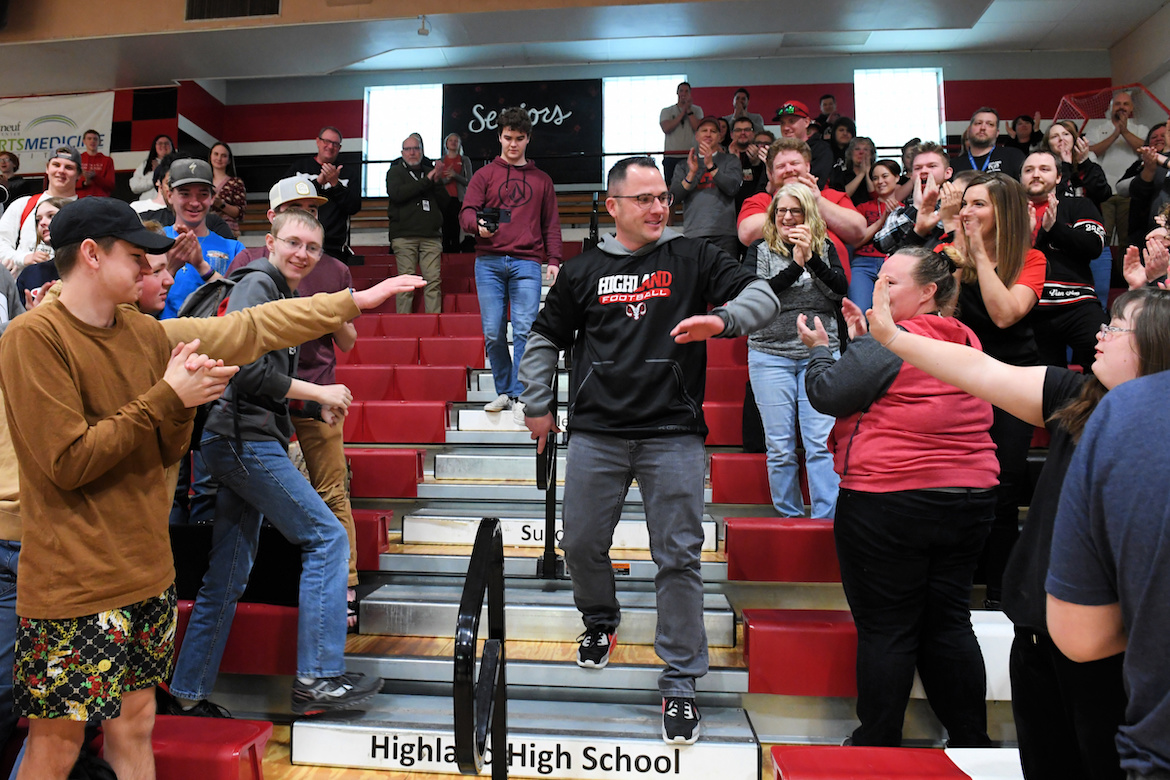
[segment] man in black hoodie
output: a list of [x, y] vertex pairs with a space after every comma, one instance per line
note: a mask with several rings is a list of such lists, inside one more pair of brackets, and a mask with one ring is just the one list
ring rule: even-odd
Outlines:
[[706, 356], [703, 341], [714, 336], [735, 337], [763, 327], [777, 315], [780, 305], [767, 283], [742, 268], [734, 258], [707, 240], [685, 237], [665, 226], [672, 197], [653, 159], [635, 156], [618, 162], [609, 173], [606, 208], [616, 221], [616, 232], [566, 266], [534, 325], [520, 369], [526, 425], [542, 451], [548, 434], [557, 429], [549, 409], [552, 398], [551, 380], [560, 350], [572, 350], [574, 367], [568, 425], [572, 433], [566, 466], [562, 545], [571, 573], [575, 601], [585, 623], [577, 658], [578, 666], [600, 668], [607, 665], [620, 617], [608, 547], [632, 478], [639, 481], [657, 572], [656, 583], [659, 613], [655, 650], [667, 666], [658, 679], [663, 701], [663, 738], [669, 743], [692, 743], [698, 738], [700, 716], [694, 702], [696, 678], [705, 675], [708, 665], [700, 568], [706, 428], [702, 412]]
[[314, 157], [300, 159], [289, 166], [281, 178], [297, 177], [312, 180], [318, 193], [328, 201], [319, 208], [319, 219], [325, 230], [324, 251], [348, 264], [353, 264], [355, 255], [349, 245], [350, 231], [350, 217], [361, 209], [360, 170], [356, 165], [352, 174], [358, 178], [350, 178], [350, 172], [343, 173], [344, 165], [338, 164], [342, 143], [342, 134], [335, 126], [325, 126], [319, 132], [316, 141], [318, 152]]

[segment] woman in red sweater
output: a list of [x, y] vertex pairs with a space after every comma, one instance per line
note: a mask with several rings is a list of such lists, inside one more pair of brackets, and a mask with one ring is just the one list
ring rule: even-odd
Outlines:
[[[856, 337], [840, 360], [834, 360], [818, 317], [811, 330], [803, 317], [797, 320], [802, 341], [812, 349], [807, 372], [807, 396], [816, 410], [838, 417], [830, 442], [841, 479], [834, 533], [844, 588], [857, 629], [857, 714], [862, 724], [851, 735], [852, 745], [898, 746], [916, 667], [931, 705], [946, 729], [952, 747], [987, 746], [985, 667], [968, 615], [974, 569], [993, 520], [998, 468], [990, 435], [991, 405], [942, 382], [903, 361], [866, 333], [861, 310], [845, 301], [846, 317]], [[950, 316], [958, 289], [949, 258], [915, 247], [898, 251], [885, 262], [879, 278], [888, 280], [893, 318], [904, 331], [979, 348], [979, 340], [967, 326]]]

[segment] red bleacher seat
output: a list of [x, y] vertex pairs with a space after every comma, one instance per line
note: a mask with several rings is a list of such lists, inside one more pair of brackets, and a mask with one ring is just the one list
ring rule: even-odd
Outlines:
[[365, 430], [364, 421], [364, 401], [356, 401], [351, 403], [343, 422], [343, 442], [364, 442], [368, 440]]
[[356, 401], [378, 401], [390, 399], [394, 376], [394, 367], [378, 365], [346, 365], [338, 366], [335, 372], [336, 383], [347, 385]]
[[395, 367], [392, 382], [386, 400], [429, 401], [442, 401], [449, 402], [466, 400], [468, 381], [466, 368], [462, 366], [401, 365]]
[[450, 307], [447, 302], [448, 296], [444, 296], [443, 312], [466, 313], [472, 313], [479, 314], [480, 310], [478, 297], [476, 293], [458, 293], [450, 296], [451, 300]]
[[736, 402], [743, 404], [748, 374], [746, 366], [709, 366], [706, 372], [705, 401], [726, 402]]
[[[272, 675], [295, 675], [297, 670], [297, 607], [247, 602], [239, 602], [237, 606], [220, 667], [220, 672], [228, 674]], [[177, 653], [182, 641], [191, 613], [193, 601], [180, 600], [175, 647]]]
[[711, 457], [711, 474], [712, 502], [717, 503], [750, 504], [762, 504], [771, 505], [771, 497], [766, 468], [764, 453], [713, 453]]
[[717, 446], [742, 446], [743, 405], [742, 396], [739, 402], [725, 402], [705, 401], [703, 405], [704, 417], [709, 430], [706, 441], [706, 445]]
[[439, 335], [453, 337], [483, 337], [482, 318], [477, 314], [449, 313], [445, 312], [439, 316]]
[[372, 401], [365, 403], [363, 409], [366, 440], [371, 443], [442, 443], [446, 441], [447, 418], [446, 403], [442, 401]]
[[1044, 427], [1038, 426], [1034, 429], [1030, 447], [1035, 448], [1046, 448], [1050, 446], [1051, 437], [1049, 431]]
[[[380, 315], [382, 335], [392, 338], [415, 338], [436, 336], [438, 332], [438, 324], [439, 314], [384, 314]], [[422, 296], [416, 292], [416, 298]]]
[[353, 323], [358, 337], [380, 337], [384, 335], [381, 330], [381, 322], [380, 315], [374, 314], [365, 314], [355, 319]]
[[380, 571], [380, 555], [389, 550], [388, 531], [394, 512], [386, 510], [352, 509], [355, 526], [357, 554], [356, 566], [359, 571]]
[[748, 667], [748, 692], [801, 696], [836, 697], [856, 697], [856, 659], [857, 639], [856, 630], [850, 612], [842, 610], [743, 609], [744, 654]]
[[419, 364], [426, 365], [462, 366], [473, 368], [483, 368], [485, 364], [485, 354], [484, 337], [440, 337], [419, 339]]
[[179, 716], [157, 715], [151, 737], [155, 763], [155, 773], [158, 780], [263, 780], [263, 761], [266, 744], [274, 730], [271, 722], [236, 719], [198, 718]]
[[412, 449], [394, 449], [354, 448], [346, 447], [346, 456], [352, 469], [351, 496], [357, 498], [413, 498], [417, 496], [417, 485], [423, 478], [423, 451]]
[[418, 364], [418, 338], [359, 338], [352, 352], [357, 353], [349, 358], [348, 364], [373, 365]]
[[799, 518], [747, 517], [727, 517], [725, 521], [725, 546], [729, 580], [768, 582], [840, 582], [840, 573], [833, 535], [832, 520]]
[[746, 336], [732, 339], [711, 339], [707, 341], [707, 361], [709, 367], [720, 367], [747, 366], [747, 341]]
[[942, 750], [921, 748], [896, 748], [809, 746], [778, 745], [771, 748], [775, 780], [886, 780], [893, 777], [902, 780], [971, 780]]

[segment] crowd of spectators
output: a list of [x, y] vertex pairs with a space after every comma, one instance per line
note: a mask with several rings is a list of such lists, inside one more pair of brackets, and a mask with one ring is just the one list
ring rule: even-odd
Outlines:
[[[250, 251], [238, 241], [248, 193], [227, 143], [213, 144], [206, 159], [185, 153], [160, 134], [132, 178], [133, 206], [113, 199], [113, 165], [94, 130], [84, 133], [85, 152], [62, 145], [47, 159], [44, 192], [28, 194], [15, 156], [0, 152], [6, 206], [0, 221], [0, 381], [9, 407], [0, 430], [0, 570], [17, 582], [14, 599], [0, 600], [0, 668], [15, 667], [15, 685], [0, 685], [0, 743], [19, 712], [33, 717], [21, 777], [65, 777], [88, 720], [104, 720], [112, 763], [127, 777], [143, 776], [156, 684], [171, 683], [167, 712], [218, 717], [227, 713], [210, 701], [231, 618], [254, 561], [262, 515], [303, 552], [294, 712], [361, 707], [380, 683], [345, 670], [344, 635], [355, 619], [356, 552], [340, 425], [353, 396], [334, 380], [335, 351], [353, 347], [357, 313], [398, 294], [397, 312], [412, 312], [414, 290], [423, 289], [425, 311], [440, 311], [441, 253], [472, 247], [483, 329], [497, 396], [484, 410], [510, 413], [542, 443], [558, 424], [548, 411], [557, 352], [572, 349], [586, 366], [618, 365], [577, 386], [566, 493], [564, 546], [584, 623], [577, 664], [601, 669], [608, 661], [620, 620], [606, 538], [583, 508], [600, 498], [619, 508], [632, 477], [642, 485], [652, 540], [681, 542], [658, 579], [664, 740], [690, 744], [700, 735], [694, 680], [707, 671], [699, 565], [702, 468], [702, 363], [688, 343], [748, 333], [750, 393], [762, 421], [772, 505], [781, 516], [803, 515], [797, 450], [804, 454], [812, 516], [833, 522], [845, 591], [859, 634], [856, 745], [897, 745], [915, 668], [953, 746], [988, 746], [982, 663], [968, 614], [976, 574], [986, 583], [985, 609], [1003, 609], [1017, 627], [1011, 666], [1014, 711], [1026, 777], [1112, 777], [1170, 769], [1158, 696], [1132, 696], [1135, 674], [1150, 676], [1148, 648], [1125, 666], [1123, 620], [1149, 625], [1128, 581], [1115, 585], [1121, 606], [1100, 594], [1111, 567], [1083, 586], [1068, 562], [1086, 555], [1058, 524], [1056, 501], [1090, 413], [1116, 385], [1166, 367], [1167, 293], [1157, 287], [1169, 264], [1167, 124], [1139, 125], [1130, 94], [1117, 92], [1106, 116], [1087, 127], [1022, 115], [1005, 124], [991, 106], [973, 112], [959, 152], [914, 138], [889, 160], [826, 93], [815, 117], [802, 101], [786, 100], [772, 116], [778, 139], [738, 88], [728, 116], [705, 116], [684, 81], [662, 114], [664, 171], [646, 156], [621, 160], [609, 174], [606, 204], [617, 229], [560, 273], [562, 245], [554, 181], [526, 155], [534, 125], [522, 107], [498, 114], [500, 154], [476, 171], [453, 133], [433, 161], [416, 132], [387, 171], [389, 236], [399, 275], [359, 294], [351, 290], [350, 218], [362, 207], [355, 171], [338, 162], [343, 134], [329, 125], [316, 135], [317, 155], [294, 161], [270, 192], [266, 244]], [[173, 678], [174, 571], [165, 539], [169, 522], [214, 523], [211, 557]], [[1019, 541], [1030, 445], [1036, 425], [1048, 425], [1055, 441]], [[1119, 521], [1082, 500], [1061, 512], [1116, 533]], [[306, 480], [286, 456], [294, 429], [309, 467]], [[1112, 272], [1134, 290], [1106, 308]], [[20, 525], [20, 508], [61, 522], [59, 527]], [[112, 649], [109, 625], [136, 636], [135, 647]], [[100, 658], [109, 691], [97, 696], [89, 671]], [[657, 480], [684, 474], [685, 490], [656, 493]], [[1097, 645], [1077, 641], [1077, 620], [1102, 633]], [[48, 672], [45, 647], [76, 660]], [[67, 562], [86, 577], [63, 580], [55, 573]], [[107, 359], [137, 348], [140, 361]], [[668, 256], [674, 281], [656, 276]], [[1061, 769], [1054, 755], [1081, 757]], [[680, 384], [678, 400], [658, 392]]]

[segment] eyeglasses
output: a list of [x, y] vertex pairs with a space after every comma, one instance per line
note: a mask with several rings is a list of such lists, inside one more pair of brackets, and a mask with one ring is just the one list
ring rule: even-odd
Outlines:
[[1124, 328], [1103, 324], [1099, 327], [1099, 334], [1103, 340], [1109, 340], [1113, 335], [1121, 333], [1132, 332], [1135, 330], [1131, 328]]
[[294, 254], [298, 252], [303, 248], [308, 256], [317, 259], [321, 259], [323, 252], [323, 246], [315, 244], [305, 244], [298, 239], [294, 238], [287, 239], [279, 236], [273, 236], [274, 239], [284, 242]]
[[327, 146], [331, 147], [340, 148], [341, 144], [340, 140], [336, 141], [322, 137], [318, 137], [318, 140]]
[[655, 200], [667, 209], [674, 203], [674, 197], [672, 193], [667, 192], [659, 195], [648, 194], [630, 195], [618, 195], [610, 196], [619, 199], [632, 199], [641, 209], [648, 209]]
[[413, 151], [421, 151], [421, 146], [408, 146], [406, 147], [402, 147], [402, 152]]
[[780, 217], [790, 215], [795, 218], [803, 219], [804, 215], [803, 209], [799, 207], [794, 207], [790, 208], [786, 207], [777, 207], [775, 210], [775, 216]]

